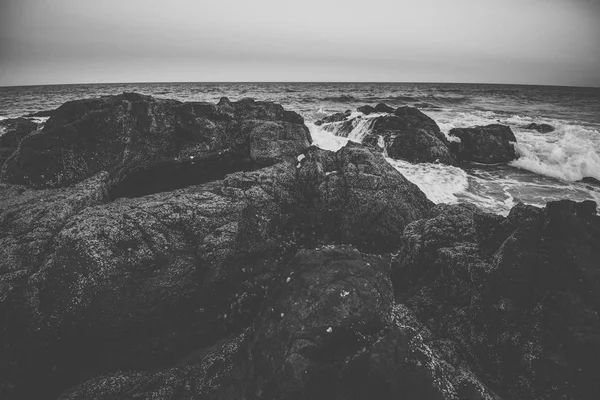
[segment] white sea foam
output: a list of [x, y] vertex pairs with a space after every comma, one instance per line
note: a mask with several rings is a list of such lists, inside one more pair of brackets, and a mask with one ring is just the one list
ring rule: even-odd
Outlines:
[[600, 131], [576, 125], [559, 125], [554, 132], [544, 134], [533, 131], [524, 131], [514, 130], [517, 138], [516, 150], [522, 156], [517, 160], [513, 161], [511, 165], [539, 174], [548, 176], [567, 181], [576, 181], [586, 177], [593, 177], [600, 180]]
[[[506, 117], [490, 112], [476, 112], [471, 113], [455, 112], [444, 112], [430, 113], [446, 135], [451, 128], [500, 123], [511, 126], [517, 138], [516, 150], [522, 157], [510, 164], [515, 168], [504, 166], [482, 166], [468, 171], [448, 165], [423, 163], [415, 164], [386, 157], [387, 161], [409, 180], [417, 185], [433, 202], [454, 204], [465, 202], [473, 203], [485, 211], [506, 215], [517, 202], [543, 207], [549, 201], [567, 198], [579, 201], [588, 199], [595, 200], [600, 206], [600, 189], [572, 182], [588, 176], [600, 179], [600, 133], [595, 129], [573, 124], [563, 120], [534, 118], [515, 115]], [[341, 148], [349, 141], [361, 141], [371, 128], [372, 117], [368, 116], [356, 125], [347, 138], [338, 136], [312, 124], [308, 123], [315, 145], [325, 149], [335, 151]], [[532, 122], [549, 124], [557, 128], [554, 132], [544, 134], [521, 128]]]
[[432, 164], [428, 163], [412, 164], [408, 162], [385, 157], [388, 162], [410, 181], [416, 184], [426, 195], [431, 200], [436, 203], [448, 203], [453, 204], [459, 202], [456, 194], [466, 191], [468, 187], [468, 177], [465, 171], [459, 168], [442, 164]]
[[318, 126], [313, 123], [306, 123], [307, 127], [308, 127], [311, 134], [313, 140], [312, 144], [324, 150], [337, 151], [348, 143], [349, 139], [344, 137], [336, 136], [332, 133], [326, 131], [322, 129], [322, 126]]

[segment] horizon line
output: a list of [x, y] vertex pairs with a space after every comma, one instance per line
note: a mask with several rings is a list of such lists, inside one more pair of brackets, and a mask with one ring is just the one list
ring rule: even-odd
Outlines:
[[508, 83], [470, 82], [442, 82], [420, 81], [145, 81], [141, 82], [93, 82], [71, 83], [22, 84], [0, 86], [0, 89], [7, 88], [27, 87], [64, 86], [89, 85], [124, 85], [147, 84], [427, 84], [432, 85], [436, 84], [459, 85], [484, 85], [507, 86], [527, 86], [550, 87], [575, 88], [600, 89], [600, 86], [567, 85], [555, 84]]

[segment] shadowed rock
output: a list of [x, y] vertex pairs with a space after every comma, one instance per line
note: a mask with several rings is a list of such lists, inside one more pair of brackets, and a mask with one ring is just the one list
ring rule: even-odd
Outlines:
[[523, 129], [534, 130], [535, 130], [541, 133], [548, 133], [554, 131], [555, 129], [554, 127], [548, 124], [541, 124], [531, 123], [531, 124], [523, 126], [522, 127]]
[[182, 103], [170, 100], [161, 100], [133, 93], [68, 102], [54, 111], [42, 130], [22, 141], [17, 151], [3, 169], [1, 178], [4, 182], [33, 185], [37, 187], [59, 187], [78, 182], [104, 170], [108, 172], [112, 180], [120, 181], [130, 174], [161, 164], [189, 162], [190, 158], [203, 159], [226, 153], [233, 159], [250, 161], [267, 165], [292, 156], [306, 148], [311, 142], [310, 135], [300, 116], [285, 110], [277, 104], [244, 99], [238, 102], [221, 101], [218, 105], [207, 103]]
[[[249, 326], [259, 311], [280, 266], [296, 247], [334, 242], [348, 243], [369, 251], [390, 251], [396, 244], [405, 225], [424, 216], [432, 205], [422, 192], [385, 162], [381, 154], [353, 144], [334, 153], [310, 147], [301, 161], [287, 161], [251, 172], [237, 172], [218, 180], [178, 190], [110, 202], [116, 186], [107, 172], [72, 187], [38, 190], [4, 184], [5, 196], [0, 203], [3, 260], [2, 264], [0, 309], [8, 322], [0, 328], [6, 341], [2, 353], [0, 392], [12, 398], [35, 398], [39, 390], [55, 394], [76, 383], [100, 374], [123, 369], [145, 369], [165, 366], [199, 349], [207, 348], [227, 336], [236, 335]], [[215, 141], [222, 132], [214, 130]]]
[[485, 126], [477, 126], [469, 128], [455, 128], [449, 131], [449, 135], [458, 137], [462, 142], [453, 144], [453, 149], [457, 157], [460, 162], [476, 162], [485, 164], [506, 163], [518, 158], [518, 156], [514, 149], [512, 142], [516, 142], [516, 139], [510, 127], [497, 124], [493, 124]]
[[346, 110], [345, 112], [336, 113], [329, 116], [321, 119], [315, 122], [315, 125], [319, 126], [328, 123], [345, 121], [351, 115], [351, 111], [350, 110]]
[[406, 106], [400, 107], [395, 110], [384, 104], [379, 104], [374, 108], [368, 105], [357, 109], [367, 116], [376, 112], [390, 114], [372, 117], [358, 116], [354, 118], [345, 115], [344, 119], [333, 121], [323, 125], [323, 129], [338, 136], [347, 137], [360, 126], [362, 142], [367, 145], [377, 147], [382, 140], [388, 156], [396, 159], [400, 159], [415, 163], [427, 162], [432, 163], [436, 162], [453, 165], [457, 164], [455, 157], [450, 151], [448, 141], [435, 122], [416, 108]]
[[8, 119], [0, 120], [0, 169], [6, 160], [15, 152], [18, 145], [21, 140], [30, 133], [34, 131], [38, 128], [38, 124], [26, 118], [17, 118], [15, 119]]
[[252, 328], [232, 340], [217, 344], [193, 357], [186, 359], [187, 365], [153, 373], [143, 372], [118, 373], [91, 380], [67, 392], [61, 399], [149, 396], [160, 393], [162, 398], [171, 399], [199, 396], [203, 398], [308, 399], [423, 398], [433, 399], [476, 398], [498, 399], [469, 370], [452, 366], [449, 360], [457, 362], [457, 354], [448, 355], [448, 345], [443, 351], [430, 332], [414, 318], [406, 307], [394, 304], [392, 287], [389, 277], [389, 258], [361, 253], [349, 246], [326, 246], [315, 249], [299, 251], [279, 273], [276, 286]]
[[514, 207], [507, 218], [486, 214], [473, 207], [440, 205], [433, 209], [430, 218], [415, 222], [406, 228], [400, 250], [392, 263], [394, 283], [398, 296], [434, 334], [454, 340], [467, 358], [470, 368], [504, 399], [589, 398], [600, 389], [595, 373], [600, 367], [598, 356], [600, 352], [600, 318], [597, 312], [600, 306], [600, 219], [596, 214], [596, 205], [592, 202], [551, 202], [543, 209], [520, 205]]

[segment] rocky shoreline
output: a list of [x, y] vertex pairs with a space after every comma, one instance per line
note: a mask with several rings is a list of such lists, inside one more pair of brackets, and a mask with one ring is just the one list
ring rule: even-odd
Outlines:
[[[70, 102], [47, 114], [51, 117], [41, 128], [27, 118], [1, 121], [6, 132], [0, 138], [0, 361], [0, 399], [370, 399], [592, 399], [600, 390], [597, 374], [600, 367], [600, 222], [594, 202], [554, 201], [542, 209], [519, 204], [505, 217], [485, 213], [471, 205], [433, 204], [420, 190], [385, 161], [380, 144], [389, 156], [412, 162], [439, 162], [457, 166], [467, 162], [506, 162], [515, 158], [512, 132], [499, 124], [451, 131], [460, 141], [449, 141], [432, 119], [413, 107], [361, 107], [372, 128], [361, 144], [351, 142], [336, 153], [314, 147], [303, 117], [274, 103], [251, 100], [185, 103], [128, 93]], [[363, 117], [342, 112], [319, 123], [349, 133]]]

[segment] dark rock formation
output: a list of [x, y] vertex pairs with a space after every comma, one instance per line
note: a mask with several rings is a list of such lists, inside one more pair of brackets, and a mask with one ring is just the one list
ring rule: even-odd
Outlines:
[[[196, 115], [210, 115], [214, 124], [202, 131], [211, 142], [234, 148], [238, 137], [222, 129], [218, 122], [232, 113], [244, 116], [234, 122], [249, 129], [251, 154], [288, 160], [250, 172], [238, 172], [225, 176], [205, 176], [204, 182], [178, 190], [112, 201], [120, 184], [110, 172], [101, 172], [73, 186], [50, 189], [33, 189], [22, 186], [3, 184], [0, 188], [0, 311], [0, 335], [4, 341], [0, 353], [0, 398], [38, 398], [41, 392], [50, 399], [69, 387], [97, 375], [122, 370], [155, 370], [175, 365], [192, 354], [221, 354], [215, 347], [225, 338], [239, 336], [256, 318], [280, 271], [298, 248], [326, 243], [346, 243], [368, 252], [385, 252], [395, 248], [405, 225], [426, 215], [432, 204], [419, 189], [387, 164], [379, 152], [353, 144], [335, 153], [312, 148], [293, 161], [285, 132], [259, 128], [272, 122], [262, 119], [280, 115], [278, 108], [245, 101], [233, 103], [223, 100], [217, 105], [179, 104], [179, 117], [186, 106]], [[95, 100], [71, 105], [87, 116]], [[261, 147], [265, 137], [271, 139], [272, 148]], [[62, 113], [56, 112], [53, 124], [61, 124]], [[107, 131], [114, 126], [109, 118], [106, 129], [98, 126], [98, 131]], [[135, 376], [146, 379], [151, 373], [140, 373]], [[73, 147], [84, 154], [90, 149]], [[166, 132], [152, 131], [158, 137]], [[171, 377], [167, 371], [161, 377]]]
[[375, 108], [366, 106], [357, 109], [367, 115], [377, 112], [393, 114], [367, 118], [362, 116], [349, 119], [349, 114], [340, 120], [341, 116], [337, 114], [331, 117], [335, 117], [336, 122], [324, 126], [324, 129], [338, 136], [346, 137], [361, 124], [363, 124], [364, 135], [363, 144], [376, 147], [382, 138], [388, 156], [396, 159], [400, 159], [415, 163], [424, 162], [438, 162], [453, 165], [457, 164], [455, 157], [450, 151], [448, 141], [437, 125], [435, 121], [414, 107], [400, 107], [395, 110], [384, 104], [378, 104]]
[[38, 124], [26, 118], [17, 118], [11, 119], [0, 120], [0, 169], [4, 163], [15, 151], [20, 141], [27, 135], [37, 129]]
[[578, 182], [588, 184], [599, 186], [600, 186], [600, 180], [597, 179], [593, 177], [584, 177], [584, 178], [578, 181]]
[[351, 110], [347, 110], [344, 112], [336, 113], [329, 116], [321, 119], [315, 122], [316, 123], [314, 124], [319, 126], [328, 123], [346, 121], [351, 114]]
[[358, 108], [357, 111], [358, 111], [366, 115], [368, 115], [374, 113], [394, 113], [395, 109], [383, 103], [379, 103], [374, 107], [367, 105]]
[[498, 398], [468, 371], [456, 368], [449, 363], [427, 329], [415, 319], [405, 307], [394, 304], [392, 287], [389, 277], [389, 259], [381, 256], [361, 254], [355, 248], [327, 246], [313, 250], [302, 250], [281, 270], [276, 287], [252, 328], [231, 340], [217, 344], [194, 359], [186, 359], [187, 365], [155, 373], [138, 372], [113, 374], [90, 381], [67, 392], [61, 399], [94, 398], [109, 396], [119, 398], [158, 395], [166, 399], [184, 398], [323, 399], [412, 398], [448, 399], [453, 398]]
[[[0, 183], [0, 398], [10, 400], [38, 398], [85, 399], [129, 398], [202, 399], [489, 399], [592, 398], [600, 389], [596, 374], [600, 366], [600, 222], [594, 202], [555, 202], [542, 209], [517, 204], [506, 218], [481, 212], [474, 206], [433, 205], [422, 192], [387, 163], [379, 150], [351, 142], [336, 153], [310, 147], [301, 117], [274, 104], [222, 99], [218, 104], [177, 102], [129, 94], [67, 103], [55, 111], [47, 127], [22, 139], [12, 166], [38, 186], [61, 185], [44, 189]], [[445, 141], [436, 124], [414, 109], [400, 108], [392, 115], [374, 118], [375, 130], [391, 143], [405, 132]], [[72, 163], [57, 167], [62, 155], [50, 154], [37, 165], [29, 157], [52, 143], [64, 143]], [[49, 161], [49, 171], [62, 170], [70, 179], [58, 181], [42, 164]], [[114, 159], [118, 153], [124, 158], [113, 168], [101, 158]], [[99, 159], [84, 165], [74, 162], [93, 156]], [[109, 137], [124, 142], [107, 148]], [[84, 166], [80, 176], [70, 165]]]
[[383, 103], [380, 103], [375, 106], [375, 111], [381, 113], [394, 113], [395, 109]]
[[23, 117], [28, 118], [43, 117], [41, 118], [51, 117], [53, 114], [55, 110], [42, 110], [44, 111], [40, 111], [28, 114]]
[[373, 107], [369, 105], [367, 105], [357, 108], [357, 112], [358, 111], [366, 115], [368, 115], [377, 112], [374, 107]]
[[461, 139], [461, 143], [452, 146], [457, 157], [460, 162], [476, 162], [486, 164], [504, 163], [512, 161], [518, 157], [511, 142], [516, 142], [516, 139], [510, 127], [497, 124], [493, 124], [485, 126], [477, 126], [469, 128], [454, 128], [449, 133], [450, 136], [455, 136]]
[[554, 127], [548, 124], [541, 124], [531, 123], [531, 124], [523, 126], [522, 127], [523, 129], [534, 130], [535, 130], [541, 133], [548, 133], [554, 131], [555, 129]]
[[1, 178], [5, 182], [46, 187], [60, 187], [81, 181], [101, 171], [108, 171], [112, 180], [121, 181], [128, 175], [155, 165], [189, 163], [222, 154], [260, 164], [267, 165], [296, 154], [306, 148], [311, 142], [310, 135], [300, 116], [274, 103], [258, 102], [248, 99], [233, 103], [224, 98], [218, 105], [207, 103], [182, 103], [170, 100], [159, 100], [133, 93], [69, 102], [55, 110], [39, 134], [31, 135], [22, 141], [17, 151], [4, 167]]
[[374, 142], [379, 136], [383, 137], [388, 156], [396, 159], [400, 159], [415, 163], [424, 162], [437, 162], [454, 165], [456, 161], [449, 150], [447, 139], [433, 120], [415, 108], [406, 106], [397, 108], [393, 115], [378, 117], [371, 128], [372, 133], [366, 142]]
[[441, 205], [434, 208], [429, 219], [418, 221], [408, 226], [403, 235], [403, 244], [392, 263], [394, 284], [397, 291], [397, 300], [405, 304], [434, 334], [452, 340], [466, 357], [470, 369], [503, 398], [512, 399], [566, 398], [591, 399], [600, 388], [596, 375], [600, 367], [600, 315], [600, 218], [596, 215], [596, 203], [561, 201], [548, 204], [545, 209], [516, 205], [507, 218], [482, 213], [474, 207]]

